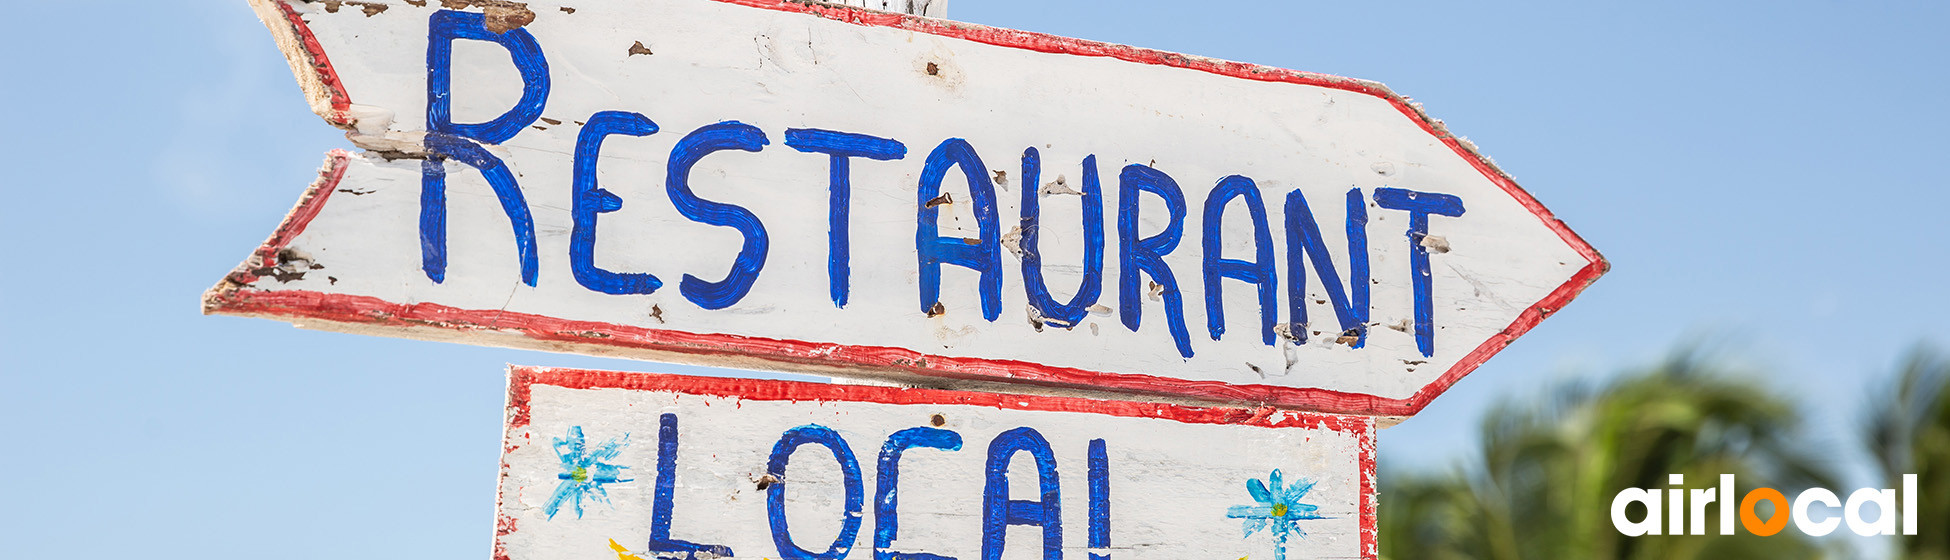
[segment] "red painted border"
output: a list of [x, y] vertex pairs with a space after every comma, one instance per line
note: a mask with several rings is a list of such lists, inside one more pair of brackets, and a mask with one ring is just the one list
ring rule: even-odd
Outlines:
[[274, 231], [270, 239], [255, 252], [252, 260], [228, 277], [230, 281], [242, 285], [248, 285], [258, 281], [266, 267], [274, 267], [279, 264], [278, 253], [307, 228], [310, 221], [318, 215], [344, 176], [350, 160], [354, 155], [347, 151], [336, 149], [328, 152], [326, 164], [319, 170], [320, 176], [307, 190], [305, 194], [278, 229]]
[[[529, 424], [529, 387], [537, 384], [576, 389], [614, 388], [641, 391], [662, 391], [759, 401], [836, 401], [903, 405], [926, 404], [984, 406], [1007, 410], [1087, 413], [1136, 418], [1156, 418], [1194, 424], [1219, 424], [1282, 428], [1326, 429], [1339, 432], [1371, 431], [1373, 422], [1370, 417], [1283, 410], [1272, 407], [1205, 407], [1157, 403], [1051, 396], [734, 378], [641, 373], [532, 366], [510, 366], [509, 426], [523, 427]], [[1284, 412], [1277, 421], [1273, 415]]]
[[[523, 366], [510, 366], [506, 417], [510, 435], [530, 422], [532, 386], [546, 385], [575, 389], [616, 389], [679, 393], [757, 401], [810, 401], [875, 403], [905, 405], [923, 404], [980, 406], [1008, 410], [1083, 413], [1122, 417], [1165, 419], [1190, 424], [1214, 424], [1282, 428], [1322, 429], [1354, 434], [1358, 440], [1360, 550], [1363, 558], [1377, 558], [1376, 471], [1375, 425], [1372, 418], [1288, 411], [1277, 420], [1272, 417], [1281, 411], [1271, 408], [1196, 407], [1151, 403], [924, 389], [915, 389], [731, 378], [722, 378]], [[499, 516], [495, 553], [498, 560], [507, 558], [499, 537], [514, 531], [515, 519]]]
[[[299, 291], [265, 292], [221, 286], [205, 297], [207, 312], [307, 318], [356, 326], [430, 327], [511, 332], [535, 341], [531, 346], [558, 348], [563, 344], [644, 349], [681, 353], [739, 355], [792, 364], [869, 367], [931, 377], [1022, 382], [1185, 397], [1222, 402], [1248, 402], [1327, 412], [1387, 416], [1410, 416], [1506, 346], [1563, 307], [1610, 268], [1602, 256], [1500, 170], [1413, 105], [1378, 83], [1041, 34], [832, 5], [763, 0], [712, 0], [770, 10], [805, 14], [859, 25], [896, 28], [1036, 52], [1108, 57], [1131, 62], [1183, 68], [1236, 78], [1330, 88], [1383, 98], [1467, 161], [1536, 216], [1590, 263], [1541, 301], [1524, 310], [1512, 324], [1475, 348], [1445, 373], [1408, 398], [1398, 399], [1320, 389], [1238, 384], [1102, 372], [1013, 361], [932, 356], [900, 348], [866, 347], [651, 329], [488, 310], [467, 310], [429, 304], [399, 304], [366, 297]], [[337, 180], [336, 175], [317, 183], [259, 255], [272, 256], [316, 214]], [[334, 107], [351, 102], [311, 32], [286, 3], [279, 2], [333, 93]]]
[[430, 303], [401, 304], [370, 297], [297, 290], [268, 291], [236, 290], [210, 294], [211, 309], [230, 314], [262, 316], [297, 316], [336, 324], [381, 327], [427, 327], [509, 334], [525, 338], [557, 350], [578, 345], [660, 351], [684, 354], [748, 356], [786, 364], [860, 367], [932, 377], [995, 381], [1012, 381], [1057, 387], [1086, 387], [1115, 392], [1162, 395], [1182, 395], [1215, 402], [1254, 403], [1313, 411], [1378, 415], [1407, 415], [1399, 401], [1355, 393], [1261, 385], [1244, 385], [1135, 374], [1109, 373], [1015, 361], [926, 355], [904, 348], [856, 346], [720, 334], [698, 334], [565, 319], [499, 310], [470, 310]]
[[290, 25], [306, 55], [310, 65], [328, 91], [331, 114], [321, 116], [334, 126], [347, 127], [355, 124], [349, 114], [349, 110], [352, 104], [350, 97], [323, 47], [300, 14], [285, 1], [279, 0], [276, 4], [280, 12]]

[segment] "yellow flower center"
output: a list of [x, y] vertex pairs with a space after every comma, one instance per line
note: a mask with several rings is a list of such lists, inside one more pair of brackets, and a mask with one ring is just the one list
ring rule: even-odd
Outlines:
[[1285, 504], [1275, 504], [1272, 509], [1272, 515], [1275, 517], [1281, 517], [1285, 516], [1288, 510], [1288, 506]]
[[586, 468], [582, 467], [579, 467], [570, 473], [571, 480], [578, 482], [584, 482], [589, 480], [589, 476]]

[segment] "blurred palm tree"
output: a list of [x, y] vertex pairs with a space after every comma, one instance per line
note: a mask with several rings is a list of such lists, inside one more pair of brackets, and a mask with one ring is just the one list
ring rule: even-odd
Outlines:
[[1918, 517], [1917, 536], [1899, 536], [1893, 556], [1907, 560], [1950, 560], [1950, 501], [1943, 498], [1950, 495], [1950, 408], [1945, 398], [1950, 389], [1950, 358], [1920, 347], [1912, 352], [1886, 394], [1869, 406], [1866, 441], [1882, 472], [1885, 488], [1900, 488], [1903, 474], [1916, 474], [1918, 479]]
[[1687, 488], [1713, 487], [1722, 473], [1737, 475], [1740, 491], [1768, 485], [1789, 494], [1810, 486], [1833, 486], [1824, 458], [1812, 452], [1800, 430], [1800, 412], [1791, 402], [1755, 382], [1729, 375], [1692, 353], [1682, 352], [1654, 367], [1627, 373], [1604, 385], [1572, 384], [1559, 387], [1537, 402], [1505, 402], [1491, 410], [1483, 422], [1480, 455], [1456, 472], [1435, 475], [1383, 473], [1381, 508], [1381, 555], [1392, 559], [1663, 559], [1816, 558], [1826, 555], [1816, 543], [1789, 530], [1771, 537], [1718, 535], [1718, 503], [1708, 507], [1707, 536], [1624, 536], [1611, 525], [1610, 507], [1615, 494], [1626, 488], [1669, 489], [1668, 474], [1684, 474]]

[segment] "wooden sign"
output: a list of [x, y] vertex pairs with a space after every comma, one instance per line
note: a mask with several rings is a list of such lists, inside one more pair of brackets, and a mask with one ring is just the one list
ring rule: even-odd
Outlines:
[[1375, 558], [1374, 419], [1242, 408], [1204, 408], [1067, 398], [517, 367], [512, 369], [495, 557], [512, 560], [613, 558], [958, 559], [996, 559]]
[[1119, 392], [1159, 400], [1256, 403], [1362, 415], [1409, 415], [1571, 299], [1607, 269], [1601, 257], [1485, 158], [1405, 99], [1372, 82], [839, 6], [767, 0], [585, 0], [562, 5], [489, 1], [397, 3], [252, 0], [289, 58], [314, 109], [363, 152], [337, 152], [275, 236], [206, 296], [206, 312], [283, 319], [311, 328], [689, 363], [931, 383], [950, 381]]

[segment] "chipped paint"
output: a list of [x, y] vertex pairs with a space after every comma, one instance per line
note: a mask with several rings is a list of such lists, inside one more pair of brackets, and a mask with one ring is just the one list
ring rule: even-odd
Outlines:
[[469, 8], [478, 8], [485, 14], [488, 30], [497, 34], [503, 34], [510, 30], [517, 29], [527, 25], [535, 20], [536, 14], [528, 8], [526, 3], [503, 0], [440, 0], [442, 7], [455, 10], [465, 10]]

